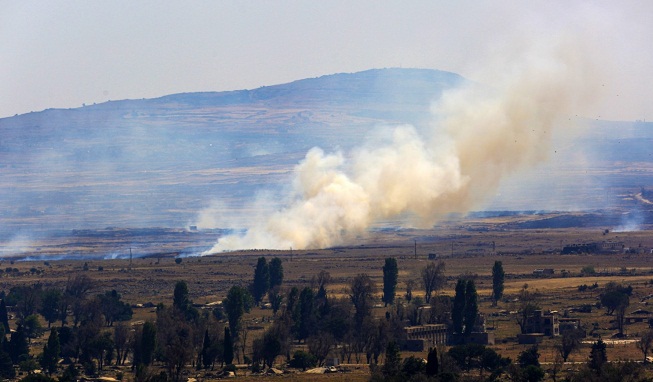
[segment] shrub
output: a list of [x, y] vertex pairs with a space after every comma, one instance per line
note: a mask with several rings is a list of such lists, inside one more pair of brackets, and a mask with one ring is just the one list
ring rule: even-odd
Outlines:
[[292, 360], [289, 363], [290, 366], [294, 368], [305, 370], [308, 368], [314, 367], [317, 363], [316, 357], [302, 350], [298, 350], [294, 352]]

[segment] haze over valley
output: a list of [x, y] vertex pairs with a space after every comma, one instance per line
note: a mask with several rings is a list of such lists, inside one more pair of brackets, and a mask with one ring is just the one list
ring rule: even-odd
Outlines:
[[[53, 109], [0, 119], [3, 184], [0, 188], [0, 233], [6, 254], [28, 247], [31, 239], [47, 237], [52, 231], [115, 228], [214, 228], [242, 230], [263, 219], [261, 215], [291, 206], [296, 179], [297, 165], [313, 158], [341, 161], [343, 175], [352, 170], [371, 145], [394, 147], [401, 145], [386, 139], [421, 140], [433, 130], [439, 115], [434, 110], [444, 91], [478, 85], [452, 73], [433, 70], [396, 68], [330, 75], [244, 91], [176, 94], [154, 99], [115, 101], [72, 109]], [[550, 123], [558, 130], [533, 138], [530, 146], [515, 152], [516, 160], [526, 159], [502, 178], [498, 172], [495, 180], [473, 184], [467, 192], [477, 194], [455, 208], [440, 208], [419, 218], [419, 207], [380, 215], [353, 230], [354, 237], [370, 227], [405, 226], [432, 227], [436, 221], [469, 211], [592, 212], [581, 224], [611, 227], [652, 223], [648, 206], [634, 197], [641, 189], [653, 184], [651, 165], [652, 124], [641, 121], [605, 121], [585, 119], [565, 109]], [[303, 242], [306, 247], [345, 244], [348, 233], [343, 238]], [[506, 131], [499, 131], [493, 138], [484, 133], [469, 139], [477, 145], [495, 138], [500, 145]], [[419, 176], [401, 180], [407, 190], [420, 186]], [[416, 153], [411, 145], [395, 155]]]

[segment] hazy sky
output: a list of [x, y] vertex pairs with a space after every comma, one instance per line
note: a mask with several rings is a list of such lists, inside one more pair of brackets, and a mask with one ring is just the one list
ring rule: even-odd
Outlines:
[[589, 118], [653, 120], [653, 50], [649, 44], [653, 35], [653, 1], [437, 1], [191, 1], [0, 1], [0, 117], [51, 108], [65, 108], [126, 98], [149, 98], [180, 92], [248, 89], [328, 74], [387, 67], [414, 67], [446, 70], [492, 84], [492, 76], [479, 74], [484, 64], [498, 54], [506, 54], [512, 47], [564, 33], [582, 36], [596, 52], [594, 59], [605, 69], [597, 79], [605, 90], [603, 102], [586, 113]]

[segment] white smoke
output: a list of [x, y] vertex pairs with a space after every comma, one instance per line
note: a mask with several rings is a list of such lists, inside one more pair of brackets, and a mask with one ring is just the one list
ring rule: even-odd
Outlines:
[[510, 56], [511, 62], [501, 64], [493, 79], [491, 88], [468, 84], [461, 88], [446, 91], [433, 107], [434, 118], [433, 125], [419, 128], [404, 125], [391, 128], [381, 128], [359, 148], [346, 155], [339, 153], [328, 154], [317, 148], [312, 148], [295, 168], [292, 194], [287, 204], [249, 227], [244, 235], [232, 235], [220, 238], [216, 245], [204, 254], [247, 248], [289, 249], [321, 248], [343, 244], [366, 232], [375, 221], [407, 215], [412, 223], [426, 228], [451, 212], [466, 212], [492, 195], [504, 177], [546, 159], [554, 129], [596, 95], [591, 62], [580, 45], [557, 44], [537, 47], [518, 57]]

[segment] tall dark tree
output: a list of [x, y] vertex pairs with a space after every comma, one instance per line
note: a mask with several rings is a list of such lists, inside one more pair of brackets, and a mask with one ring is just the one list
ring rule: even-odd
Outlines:
[[455, 295], [451, 314], [452, 318], [452, 322], [454, 333], [463, 334], [464, 324], [465, 311], [466, 295], [465, 297], [466, 289], [466, 283], [464, 279], [459, 279], [456, 286], [455, 291]]
[[22, 325], [18, 323], [17, 329], [11, 333], [9, 344], [9, 354], [14, 364], [18, 364], [23, 356], [29, 356], [29, 347], [26, 334]]
[[269, 268], [265, 257], [259, 257], [257, 263], [254, 273], [254, 277], [253, 282], [250, 289], [255, 304], [259, 305], [263, 298], [266, 294], [269, 288], [270, 284], [270, 277]]
[[438, 358], [437, 349], [435, 348], [431, 348], [428, 353], [427, 357], [426, 372], [427, 376], [434, 376], [438, 374], [439, 368], [439, 362]]
[[189, 291], [188, 286], [186, 282], [182, 280], [183, 281], [178, 281], [175, 285], [173, 296], [173, 307], [181, 312], [186, 312], [189, 308], [191, 306], [191, 302], [189, 296]]
[[1, 299], [0, 302], [0, 320], [4, 328], [4, 333], [10, 333], [9, 323], [8, 319], [8, 315], [6, 306], [5, 299]]
[[387, 345], [384, 365], [382, 371], [383, 374], [386, 379], [391, 380], [394, 378], [398, 377], [401, 369], [401, 357], [399, 347], [396, 342], [392, 341]]
[[281, 259], [275, 256], [269, 263], [269, 290], [271, 290], [282, 285], [284, 275], [283, 272], [283, 267]]
[[9, 345], [10, 345], [7, 341], [5, 335], [4, 327], [0, 325], [0, 379], [11, 379], [15, 377], [15, 371], [11, 357], [8, 351]]
[[229, 291], [226, 298], [223, 301], [223, 306], [227, 315], [229, 323], [229, 328], [232, 333], [238, 333], [240, 328], [240, 321], [245, 312], [249, 312], [252, 305], [252, 298], [247, 289], [240, 286], [233, 286]]
[[56, 372], [58, 362], [60, 354], [60, 344], [59, 340], [58, 331], [54, 328], [50, 330], [50, 335], [46, 344], [44, 345], [43, 352], [41, 359], [41, 364], [42, 368], [46, 371], [49, 376]]
[[422, 282], [425, 289], [425, 299], [426, 303], [429, 303], [433, 292], [442, 289], [446, 284], [446, 279], [444, 274], [445, 268], [445, 263], [441, 260], [437, 265], [432, 262], [430, 263], [423, 269], [421, 274], [422, 278]]
[[[211, 365], [213, 361], [210, 356], [212, 345], [211, 340], [208, 329], [206, 329], [204, 335], [201, 353], [200, 351], [201, 365], [207, 370]], [[198, 362], [198, 369], [200, 366], [200, 362]]]
[[474, 281], [470, 279], [466, 283], [465, 297], [464, 320], [465, 329], [464, 330], [465, 335], [470, 335], [472, 332], [475, 325], [478, 314], [477, 292], [476, 290]]
[[156, 347], [156, 334], [157, 330], [154, 323], [150, 321], [146, 321], [142, 327], [141, 340], [141, 347], [140, 358], [143, 364], [147, 366], [151, 364], [154, 359], [154, 355]]
[[494, 265], [492, 269], [492, 281], [493, 279], [492, 292], [493, 304], [496, 305], [503, 295], [504, 287], [505, 273], [503, 269], [502, 262], [500, 261], [495, 261]]
[[224, 362], [227, 364], [232, 364], [234, 356], [234, 350], [233, 339], [231, 335], [229, 328], [225, 327], [224, 341], [223, 345], [224, 357]]
[[386, 305], [394, 303], [396, 289], [398, 278], [398, 267], [397, 262], [395, 258], [386, 258], [385, 263], [383, 267], [383, 296], [382, 300]]
[[589, 368], [596, 372], [596, 373], [600, 375], [602, 371], [603, 367], [607, 362], [607, 353], [606, 344], [599, 338], [592, 346], [589, 358], [589, 362], [588, 364]]
[[305, 340], [311, 334], [316, 331], [316, 326], [317, 322], [314, 301], [314, 291], [309, 287], [305, 287], [300, 294], [298, 303], [296, 307], [300, 311], [294, 316], [299, 318], [296, 323], [296, 332], [298, 340]]

